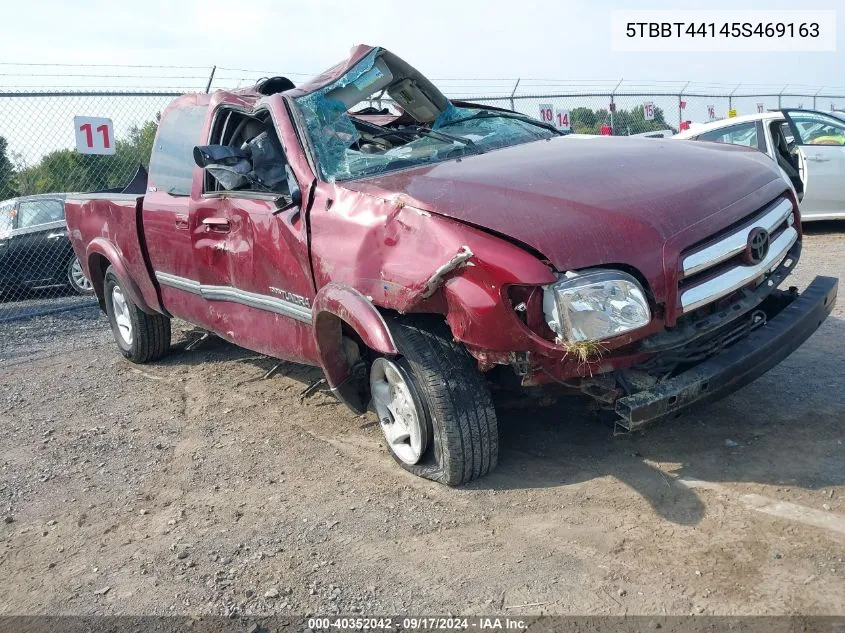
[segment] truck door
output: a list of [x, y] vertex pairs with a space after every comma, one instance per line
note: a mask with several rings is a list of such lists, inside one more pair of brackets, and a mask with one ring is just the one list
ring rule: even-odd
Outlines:
[[142, 212], [145, 243], [153, 270], [160, 285], [163, 305], [171, 314], [204, 326], [204, 303], [199, 295], [189, 222], [192, 207], [195, 203], [192, 197], [195, 173], [199, 171], [194, 162], [193, 149], [201, 138], [208, 111], [208, 106], [178, 103], [165, 111], [159, 125], [151, 160], [148, 183]]
[[795, 143], [802, 157], [805, 171], [804, 176], [805, 181], [804, 194], [800, 207], [802, 218], [824, 218], [845, 217], [845, 122], [820, 112], [803, 110], [783, 110], [784, 114], [794, 135]]
[[237, 184], [225, 179], [232, 174], [211, 165], [207, 167], [201, 204], [192, 212], [191, 223], [195, 267], [212, 329], [221, 336], [247, 348], [280, 358], [309, 363], [316, 359], [311, 326], [311, 305], [314, 295], [307, 249], [305, 222], [295, 193], [299, 187], [285, 164], [284, 152], [269, 113], [265, 111], [250, 113], [223, 107], [215, 115], [209, 147], [228, 147], [250, 156], [251, 172]]

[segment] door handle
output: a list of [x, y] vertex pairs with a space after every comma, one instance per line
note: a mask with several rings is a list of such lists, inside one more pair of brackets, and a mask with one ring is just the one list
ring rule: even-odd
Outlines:
[[65, 236], [65, 232], [61, 232], [57, 233], [52, 233], [47, 235], [46, 238], [49, 240], [55, 240]]
[[175, 217], [175, 227], [180, 230], [187, 230], [189, 226], [189, 219], [187, 215], [181, 214], [177, 214]]
[[817, 155], [809, 157], [808, 156], [808, 160], [814, 162], [829, 162], [831, 159], [824, 158], [822, 155]]
[[230, 228], [230, 224], [229, 219], [217, 217], [210, 217], [202, 219], [202, 223], [205, 227], [205, 231], [228, 232]]

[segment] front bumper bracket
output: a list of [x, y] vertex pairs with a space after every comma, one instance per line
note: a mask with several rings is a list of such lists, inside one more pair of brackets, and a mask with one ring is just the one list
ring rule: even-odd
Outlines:
[[838, 278], [819, 276], [792, 302], [761, 327], [717, 355], [674, 377], [651, 388], [617, 399], [614, 410], [621, 417], [617, 424], [630, 431], [674, 415], [693, 405], [718, 400], [754, 380], [779, 363], [794, 351], [812, 335], [831, 312], [835, 304], [838, 288]]

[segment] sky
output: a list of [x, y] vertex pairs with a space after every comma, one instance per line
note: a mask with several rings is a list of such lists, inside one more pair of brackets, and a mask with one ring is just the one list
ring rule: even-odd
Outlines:
[[[628, 92], [662, 91], [675, 95], [688, 81], [705, 94], [726, 94], [741, 84], [740, 92], [777, 92], [787, 85], [797, 93], [812, 94], [824, 86], [826, 94], [845, 95], [845, 4], [840, 0], [811, 0], [808, 9], [839, 9], [836, 52], [788, 53], [624, 53], [611, 50], [611, 12], [615, 9], [697, 9], [704, 5], [688, 0], [516, 0], [428, 0], [416, 3], [394, 1], [280, 0], [151, 0], [124, 2], [96, 0], [31, 0], [15, 4], [14, 19], [0, 19], [0, 91], [64, 89], [165, 89], [177, 93], [205, 88], [211, 66], [218, 66], [212, 88], [231, 88], [251, 84], [261, 76], [284, 74], [299, 83], [347, 57], [350, 47], [363, 43], [382, 46], [399, 55], [433, 80], [449, 97], [476, 97], [509, 94], [520, 77], [519, 95], [597, 92], [609, 93], [621, 78]], [[155, 117], [171, 98], [7, 98], [0, 98], [0, 135], [7, 139], [11, 150], [33, 163], [48, 151], [73, 146], [72, 115], [111, 117], [117, 137]], [[665, 111], [670, 124], [677, 126], [680, 119], [706, 120], [708, 105], [715, 106], [718, 118], [728, 115], [728, 99], [690, 98], [686, 111], [679, 112], [677, 96], [648, 98]], [[707, 9], [796, 9], [795, 0], [708, 0]], [[777, 106], [777, 98], [749, 98], [732, 101], [742, 114]], [[607, 108], [608, 97], [555, 100], [555, 106]], [[542, 99], [515, 101], [516, 109], [536, 117]], [[643, 96], [616, 99], [620, 108], [640, 106]], [[818, 108], [845, 108], [845, 99], [824, 99]], [[782, 105], [812, 107], [812, 100], [796, 98]]]
[[[327, 0], [275, 1], [187, 0], [127, 2], [92, 0], [33, 0], [15, 4], [14, 19], [2, 19], [0, 63], [20, 62], [196, 66], [202, 68], [163, 73], [192, 79], [174, 81], [201, 85], [210, 65], [239, 69], [269, 70], [301, 80], [343, 59], [354, 44], [363, 43], [385, 46], [433, 79], [472, 80], [519, 77], [552, 80], [616, 79], [734, 84], [845, 86], [845, 5], [839, 0], [812, 0], [806, 9], [842, 9], [837, 24], [838, 51], [821, 53], [623, 53], [611, 51], [609, 27], [612, 9], [801, 9], [793, 0], [710, 0], [706, 5], [686, 0], [663, 1], [511, 0], [428, 0], [418, 3], [383, 0], [371, 3]], [[87, 78], [32, 78], [51, 69], [0, 66], [4, 86], [31, 86], [38, 83], [116, 85], [132, 84], [132, 77], [103, 80]], [[235, 77], [238, 73], [220, 71], [219, 75]], [[132, 74], [126, 68], [116, 74]]]

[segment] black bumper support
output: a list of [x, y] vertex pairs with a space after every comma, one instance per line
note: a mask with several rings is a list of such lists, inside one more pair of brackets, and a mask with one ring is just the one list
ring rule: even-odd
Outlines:
[[751, 382], [779, 363], [801, 345], [812, 335], [831, 312], [835, 304], [838, 288], [838, 278], [819, 276], [792, 302], [762, 326], [721, 353], [680, 374], [652, 388], [618, 399], [615, 404], [616, 413], [620, 416], [619, 424], [630, 431], [677, 413], [692, 405], [717, 400]]

